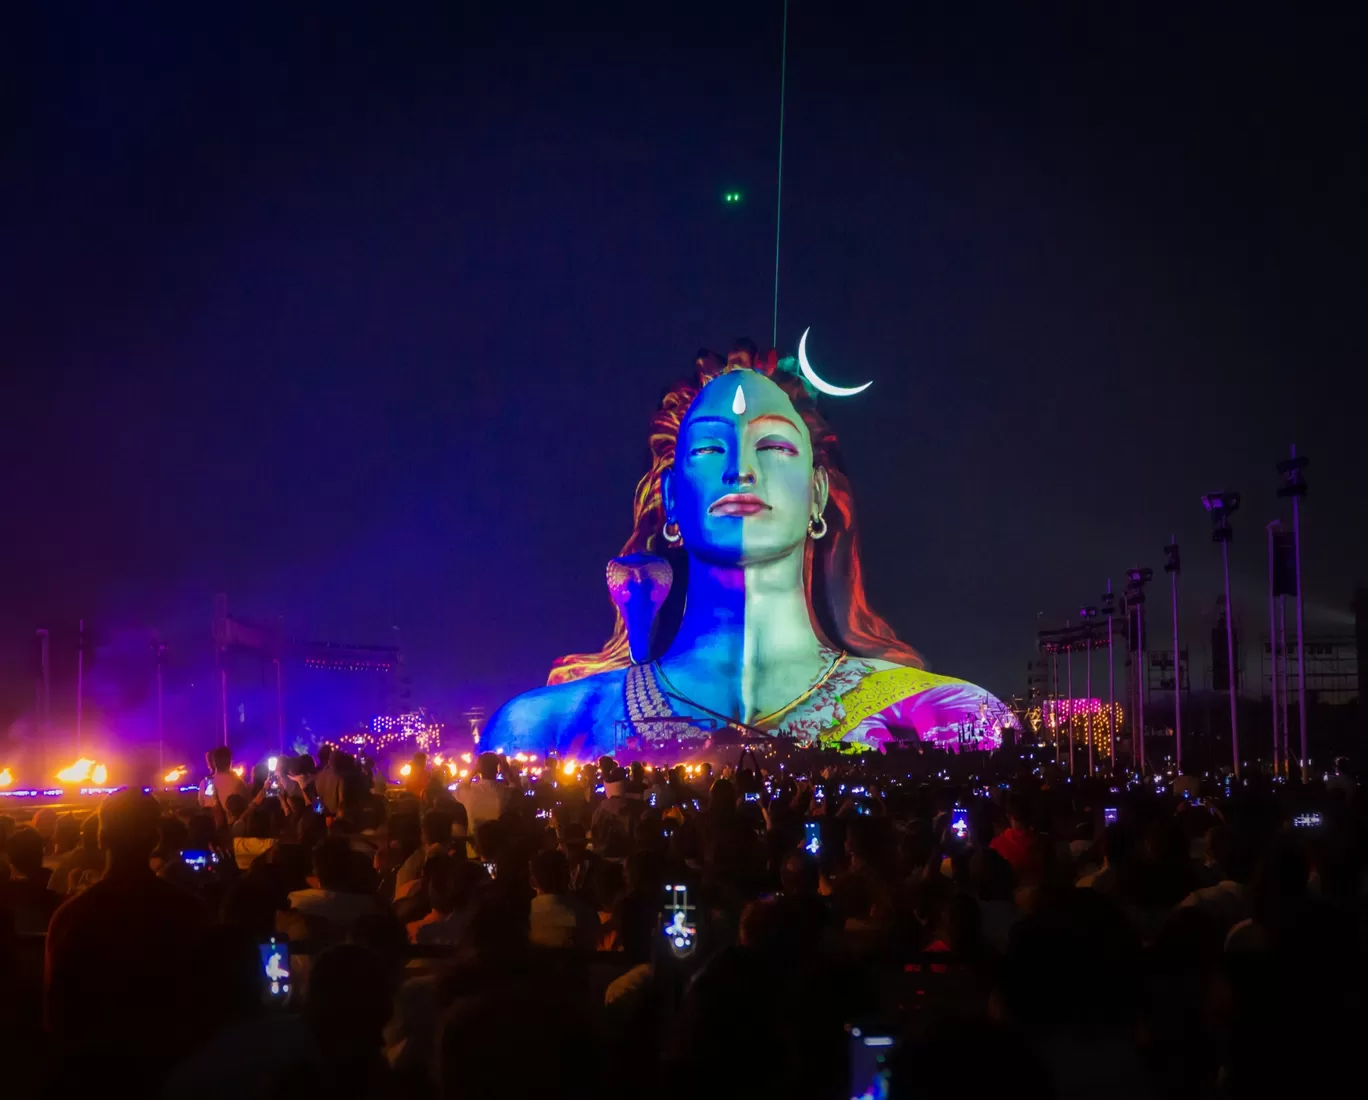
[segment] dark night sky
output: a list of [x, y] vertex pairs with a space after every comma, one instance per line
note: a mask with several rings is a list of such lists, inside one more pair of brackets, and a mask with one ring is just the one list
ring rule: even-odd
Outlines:
[[[600, 643], [610, 623], [601, 568], [627, 535], [647, 413], [697, 349], [770, 334], [781, 2], [544, 6], [507, 1], [406, 16], [376, 4], [231, 6], [211, 18], [195, 4], [129, 16], [117, 5], [30, 5], [0, 45], [4, 171], [0, 303], [5, 349], [0, 621], [6, 720], [28, 696], [24, 649], [36, 625], [66, 631], [83, 614], [106, 630], [191, 624], [206, 646], [211, 593], [224, 589], [241, 613], [284, 614], [293, 634], [383, 642], [400, 625], [420, 698], [443, 707], [499, 700], [542, 681], [552, 657]], [[876, 381], [868, 395], [832, 409], [857, 487], [874, 602], [939, 669], [1019, 692], [1037, 621], [1057, 622], [1138, 561], [1158, 567], [1171, 531], [1184, 545], [1187, 618], [1209, 627], [1220, 567], [1199, 495], [1229, 486], [1245, 494], [1233, 550], [1240, 612], [1262, 626], [1263, 524], [1280, 513], [1273, 466], [1293, 439], [1313, 458], [1305, 530], [1308, 600], [1317, 621], [1342, 621], [1364, 563], [1362, 403], [1348, 392], [1363, 369], [1365, 340], [1364, 27], [1293, 11], [1193, 15], [1181, 4], [1128, 13], [1080, 3], [1044, 18], [1030, 5], [912, 5], [792, 0], [779, 339], [788, 353], [809, 324], [813, 359], [837, 382]]]

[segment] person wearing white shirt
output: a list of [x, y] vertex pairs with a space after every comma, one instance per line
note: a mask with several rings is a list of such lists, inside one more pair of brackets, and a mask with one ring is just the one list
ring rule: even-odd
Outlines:
[[202, 792], [210, 805], [217, 804], [227, 817], [227, 799], [234, 794], [240, 794], [245, 801], [250, 801], [250, 793], [245, 782], [232, 771], [231, 762], [231, 750], [226, 746], [220, 745], [206, 753], [206, 760], [211, 772], [207, 783], [212, 784], [213, 792], [211, 797], [207, 786], [202, 786]]
[[513, 789], [499, 778], [499, 757], [492, 753], [482, 753], [476, 761], [477, 776], [460, 784], [456, 799], [466, 808], [470, 833], [474, 834], [484, 822], [498, 819], [508, 807], [514, 795]]
[[531, 864], [532, 884], [536, 892], [530, 908], [529, 942], [536, 946], [575, 949], [589, 951], [595, 948], [600, 928], [597, 914], [579, 899], [569, 893], [569, 866], [564, 853], [556, 849], [537, 853]]

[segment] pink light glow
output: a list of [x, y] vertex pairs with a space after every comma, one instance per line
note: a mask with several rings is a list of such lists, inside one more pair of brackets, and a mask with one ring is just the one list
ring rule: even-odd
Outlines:
[[1096, 698], [1046, 699], [1041, 707], [1047, 719], [1056, 719], [1065, 720], [1072, 716], [1081, 716], [1091, 714], [1104, 714], [1108, 706], [1101, 700]]

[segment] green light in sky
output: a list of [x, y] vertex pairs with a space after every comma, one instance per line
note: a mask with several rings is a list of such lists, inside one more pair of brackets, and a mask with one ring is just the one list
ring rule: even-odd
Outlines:
[[738, 191], [729, 191], [724, 193], [724, 202], [727, 204], [739, 204], [742, 199], [742, 194]]

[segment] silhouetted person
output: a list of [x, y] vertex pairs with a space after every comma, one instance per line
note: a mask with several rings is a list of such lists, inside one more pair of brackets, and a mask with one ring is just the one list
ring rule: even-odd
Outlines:
[[160, 811], [155, 799], [133, 789], [110, 795], [100, 808], [99, 842], [107, 861], [105, 875], [81, 894], [66, 901], [52, 917], [46, 944], [46, 1022], [62, 1079], [55, 1083], [57, 1096], [91, 1088], [91, 1082], [136, 1079], [142, 1088], [155, 1083], [165, 1061], [148, 1055], [154, 1024], [157, 1049], [176, 1051], [193, 1035], [196, 1005], [206, 993], [190, 968], [198, 940], [207, 923], [207, 912], [197, 899], [153, 873], [148, 861], [157, 843]]
[[342, 776], [332, 758], [333, 752], [331, 746], [325, 745], [318, 749], [318, 769], [314, 776], [314, 787], [326, 815], [336, 817], [341, 807]]
[[74, 849], [64, 855], [53, 869], [49, 879], [48, 888], [61, 895], [77, 892], [82, 876], [90, 870], [97, 873], [103, 869], [104, 861], [98, 842], [98, 814], [92, 814], [78, 825], [79, 844]]
[[382, 1030], [391, 1013], [392, 981], [384, 962], [374, 951], [360, 945], [344, 944], [324, 950], [314, 962], [303, 1015], [322, 1054], [325, 1068], [321, 1079], [315, 1077], [311, 1083], [318, 1095], [340, 1100], [382, 1097], [390, 1093], [389, 1071], [382, 1054]]
[[42, 935], [53, 913], [61, 903], [62, 898], [47, 887], [50, 871], [44, 865], [44, 840], [35, 828], [24, 826], [15, 830], [7, 839], [6, 848], [10, 870], [10, 878], [0, 884], [0, 911], [13, 921], [13, 932], [22, 935]]

